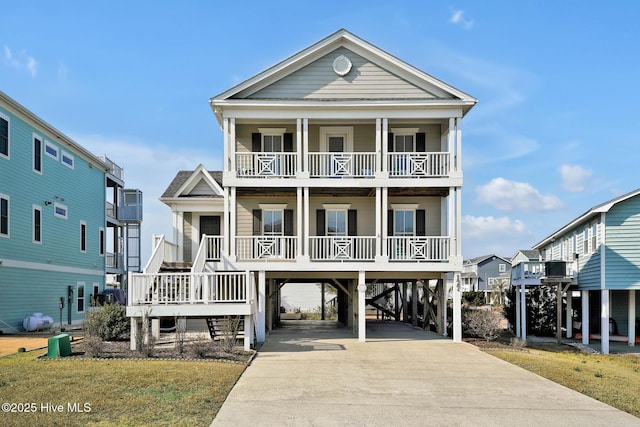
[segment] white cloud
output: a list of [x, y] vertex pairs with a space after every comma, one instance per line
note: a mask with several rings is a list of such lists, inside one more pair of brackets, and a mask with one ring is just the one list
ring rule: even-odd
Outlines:
[[125, 187], [143, 190], [143, 199], [142, 248], [141, 253], [143, 266], [149, 259], [151, 248], [151, 235], [156, 234], [165, 234], [169, 240], [173, 241], [172, 230], [172, 220], [170, 210], [166, 205], [158, 200], [179, 170], [194, 170], [201, 162], [208, 170], [221, 170], [222, 159], [211, 155], [213, 150], [207, 152], [163, 146], [150, 146], [140, 141], [127, 138], [98, 135], [70, 135], [74, 141], [96, 155], [105, 155], [111, 160], [124, 169]]
[[539, 149], [540, 145], [536, 140], [507, 129], [503, 126], [498, 124], [479, 124], [470, 132], [465, 136], [471, 135], [471, 139], [477, 139], [473, 136], [484, 136], [476, 140], [474, 144], [469, 144], [465, 146], [465, 154], [463, 157], [463, 166], [466, 168], [513, 160], [534, 153]]
[[475, 239], [486, 239], [498, 237], [513, 236], [530, 236], [531, 232], [526, 227], [522, 221], [518, 220], [512, 220], [508, 217], [504, 217], [496, 218], [492, 216], [480, 216], [464, 215], [462, 221], [464, 238]]
[[578, 165], [562, 164], [559, 169], [562, 179], [562, 188], [570, 192], [580, 192], [584, 191], [586, 186], [592, 177], [592, 170], [584, 168]]
[[529, 183], [512, 181], [500, 177], [492, 179], [488, 184], [478, 186], [476, 190], [478, 200], [483, 203], [489, 204], [502, 211], [518, 211], [522, 212], [531, 211], [543, 211], [559, 209], [563, 206], [562, 201], [555, 196], [551, 195], [543, 195]]
[[508, 217], [478, 216], [464, 215], [462, 219], [463, 237], [463, 254], [466, 259], [482, 255], [495, 254], [506, 257], [512, 256], [517, 250], [529, 247], [532, 233], [521, 220], [513, 220]]
[[30, 56], [24, 51], [18, 52], [18, 55], [14, 54], [8, 46], [4, 45], [4, 54], [2, 57], [2, 63], [3, 63], [12, 67], [20, 70], [24, 69], [34, 78], [37, 74], [38, 68], [38, 64], [34, 57]]
[[470, 20], [465, 19], [463, 10], [454, 10], [449, 22], [458, 25], [467, 30], [473, 28], [474, 22], [472, 19]]

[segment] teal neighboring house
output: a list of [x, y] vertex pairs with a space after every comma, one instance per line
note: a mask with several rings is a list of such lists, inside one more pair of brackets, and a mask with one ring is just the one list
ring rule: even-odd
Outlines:
[[[601, 340], [602, 353], [609, 353], [610, 342], [625, 342], [632, 346], [639, 342], [640, 300], [637, 296], [640, 286], [640, 188], [592, 208], [544, 239], [533, 247], [541, 253], [542, 261], [530, 261], [514, 264], [512, 271], [512, 285], [519, 289], [517, 298], [524, 308], [524, 291], [526, 287], [547, 283], [561, 283], [566, 289], [565, 324], [567, 336], [581, 337], [583, 343], [588, 344], [592, 339]], [[525, 311], [519, 307], [518, 329], [519, 335], [526, 336], [526, 319], [521, 314]], [[556, 271], [549, 271], [551, 266]]]
[[116, 218], [109, 219], [108, 210], [118, 204], [121, 185], [112, 173], [122, 171], [106, 158], [97, 157], [38, 117], [4, 93], [0, 91], [0, 330], [7, 332], [23, 331], [23, 321], [37, 312], [52, 318], [55, 325], [63, 326], [80, 323], [91, 304], [92, 296], [102, 292], [107, 281], [120, 285], [126, 272], [124, 263], [118, 266], [108, 260], [124, 258], [119, 242], [126, 237], [124, 224]]

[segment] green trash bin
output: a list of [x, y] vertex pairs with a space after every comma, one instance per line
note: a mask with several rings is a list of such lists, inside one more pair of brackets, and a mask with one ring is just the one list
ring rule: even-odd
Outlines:
[[60, 334], [53, 337], [48, 338], [48, 351], [47, 356], [51, 358], [55, 358], [68, 356], [72, 354], [71, 349], [70, 338], [68, 334]]

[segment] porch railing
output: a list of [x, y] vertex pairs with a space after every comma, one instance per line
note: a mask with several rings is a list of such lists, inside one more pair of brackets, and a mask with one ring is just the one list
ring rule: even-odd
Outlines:
[[404, 236], [398, 237], [397, 236], [387, 238], [389, 261], [420, 261], [443, 262], [448, 261], [450, 252], [450, 237], [424, 237]]
[[376, 236], [342, 236], [338, 237], [334, 236], [317, 236], [315, 237], [310, 237], [310, 259], [313, 261], [374, 261], [376, 252]]
[[175, 261], [177, 258], [177, 246], [170, 242], [166, 241], [164, 235], [153, 235], [153, 251], [150, 259], [144, 269], [144, 273], [157, 273], [160, 269], [161, 266], [164, 261], [171, 262]]
[[108, 268], [116, 269], [123, 268], [124, 264], [124, 257], [122, 254], [118, 254], [112, 253], [107, 252], [106, 254], [105, 252], [105, 266]]
[[297, 236], [249, 236], [247, 237], [241, 236], [236, 238], [236, 253], [238, 261], [263, 260], [293, 260], [296, 258]]
[[309, 171], [311, 177], [354, 177], [359, 178], [374, 177], [376, 166], [376, 153], [346, 153], [324, 152], [309, 153]]
[[293, 177], [296, 173], [296, 153], [261, 152], [257, 153], [236, 153], [236, 168], [238, 177], [267, 177], [271, 176], [286, 177]]
[[232, 303], [248, 303], [251, 298], [251, 272], [215, 272], [213, 273], [177, 273], [131, 274], [129, 286], [129, 304], [134, 305], [159, 304], [189, 304]]
[[400, 152], [398, 153], [392, 153], [388, 154], [388, 161], [389, 177], [445, 177], [449, 175], [450, 169], [450, 154], [447, 152]]

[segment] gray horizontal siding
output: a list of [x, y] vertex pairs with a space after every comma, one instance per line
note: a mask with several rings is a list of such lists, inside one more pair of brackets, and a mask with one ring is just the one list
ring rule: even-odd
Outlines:
[[[342, 47], [296, 71], [276, 82], [248, 96], [247, 98], [258, 99], [284, 98], [289, 99], [429, 99], [447, 96], [440, 90], [433, 87], [433, 94], [420, 88], [343, 47]], [[343, 77], [339, 76], [333, 71], [332, 62], [340, 55], [344, 55], [350, 59], [353, 65], [351, 71]]]

